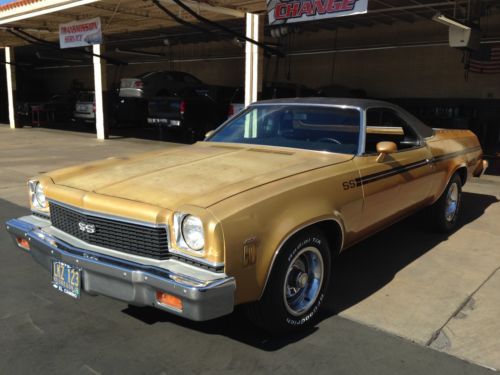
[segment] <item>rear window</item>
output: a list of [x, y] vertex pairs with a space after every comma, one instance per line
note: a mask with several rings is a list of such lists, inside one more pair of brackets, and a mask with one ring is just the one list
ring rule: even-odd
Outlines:
[[81, 102], [94, 102], [94, 93], [92, 92], [80, 92], [78, 95], [78, 96], [77, 100]]

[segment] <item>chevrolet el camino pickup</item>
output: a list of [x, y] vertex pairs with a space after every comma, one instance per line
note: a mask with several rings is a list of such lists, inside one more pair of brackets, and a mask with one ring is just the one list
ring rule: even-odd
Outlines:
[[29, 181], [31, 215], [8, 221], [6, 225], [17, 246], [30, 253], [34, 259], [51, 272], [51, 286], [75, 298], [81, 298], [81, 291], [113, 297], [133, 305], [150, 306], [197, 321], [212, 319], [232, 312], [236, 305], [245, 305], [251, 321], [269, 331], [283, 333], [314, 324], [322, 307], [336, 255], [356, 243], [408, 215], [425, 208], [435, 227], [448, 232], [456, 228], [461, 206], [461, 188], [472, 175], [479, 177], [487, 166], [476, 136], [471, 131], [431, 129], [401, 108], [382, 101], [347, 99], [300, 98], [257, 102], [209, 134], [204, 142], [130, 157], [112, 158], [43, 174]]

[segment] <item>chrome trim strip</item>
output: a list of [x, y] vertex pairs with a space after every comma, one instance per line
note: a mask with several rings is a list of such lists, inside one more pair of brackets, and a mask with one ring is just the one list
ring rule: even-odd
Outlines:
[[39, 210], [31, 209], [32, 214], [35, 216], [40, 217], [45, 219], [50, 220], [50, 215], [46, 213], [38, 211]]
[[169, 247], [169, 253], [173, 255], [175, 257], [185, 258], [186, 260], [191, 261], [204, 265], [210, 266], [214, 268], [223, 268], [225, 264], [224, 262], [211, 262], [207, 261], [202, 258], [200, 258], [184, 253], [173, 248]]
[[130, 224], [134, 224], [156, 228], [168, 228], [168, 224], [161, 224], [142, 221], [124, 217], [106, 214], [88, 210], [77, 207], [52, 199], [48, 199], [49, 207], [52, 202], [63, 207], [80, 213], [85, 215], [94, 216], [100, 218], [118, 221]]
[[361, 124], [359, 136], [358, 153], [355, 155], [359, 156], [363, 155], [365, 153], [366, 141], [366, 137], [367, 127], [366, 120], [367, 116], [366, 115], [366, 111], [359, 108], [360, 112], [360, 124]]
[[289, 102], [271, 103], [263, 101], [261, 102], [257, 102], [253, 103], [248, 107], [247, 108], [259, 106], [298, 106], [321, 107], [326, 107], [333, 108], [331, 107], [346, 109], [344, 108], [355, 109], [361, 111], [362, 111], [362, 107], [353, 105], [334, 104], [312, 103], [291, 103]]
[[285, 239], [281, 241], [278, 247], [273, 256], [263, 287], [262, 291], [259, 297], [261, 299], [265, 291], [277, 257], [282, 248], [289, 239], [296, 234], [306, 228], [325, 221], [333, 221], [337, 223], [341, 229], [341, 244], [338, 250], [339, 254], [341, 252], [344, 246], [345, 232], [344, 226], [340, 220], [334, 217], [325, 218], [312, 222], [305, 224], [301, 226], [291, 233], [285, 237]]

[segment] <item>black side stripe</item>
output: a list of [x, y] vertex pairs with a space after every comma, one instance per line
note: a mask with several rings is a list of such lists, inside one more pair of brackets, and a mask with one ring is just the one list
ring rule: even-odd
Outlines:
[[448, 154], [437, 156], [432, 159], [425, 159], [402, 166], [396, 167], [392, 169], [385, 171], [378, 172], [373, 174], [356, 178], [356, 186], [359, 187], [359, 186], [378, 181], [382, 179], [391, 177], [401, 173], [407, 172], [424, 166], [432, 163], [436, 163], [445, 160], [451, 159], [457, 156], [464, 154], [470, 153], [481, 150], [481, 147], [477, 147], [471, 148], [456, 152]]
[[437, 156], [432, 159], [433, 162], [437, 162], [445, 160], [448, 160], [460, 155], [479, 151], [481, 150], [481, 146], [479, 146], [467, 149], [448, 154]]

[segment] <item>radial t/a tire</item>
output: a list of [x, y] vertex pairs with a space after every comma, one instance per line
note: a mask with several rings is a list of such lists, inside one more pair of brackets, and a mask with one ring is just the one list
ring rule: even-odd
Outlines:
[[460, 214], [462, 194], [462, 180], [458, 174], [454, 174], [445, 189], [440, 198], [431, 206], [429, 212], [431, 221], [435, 230], [445, 233], [453, 231], [457, 227]]
[[311, 229], [302, 232], [294, 236], [283, 246], [274, 263], [272, 271], [262, 298], [257, 302], [247, 305], [247, 315], [252, 322], [266, 331], [276, 335], [288, 333], [312, 326], [316, 323], [328, 288], [331, 270], [331, 253], [327, 239], [321, 231]]

